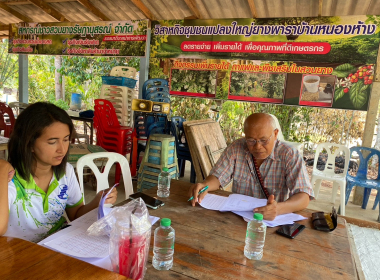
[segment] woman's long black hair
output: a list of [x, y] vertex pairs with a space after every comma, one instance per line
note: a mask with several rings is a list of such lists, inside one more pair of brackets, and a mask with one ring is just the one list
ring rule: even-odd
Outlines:
[[[39, 102], [30, 105], [20, 113], [16, 121], [8, 143], [8, 149], [9, 153], [8, 160], [22, 178], [28, 182], [30, 178], [30, 175], [35, 176], [34, 171], [35, 161], [32, 149], [37, 138], [41, 136], [44, 129], [56, 122], [59, 122], [68, 125], [70, 133], [70, 140], [74, 129], [71, 119], [65, 111], [51, 103], [43, 102]], [[53, 172], [58, 179], [64, 175], [68, 156], [68, 152], [58, 166], [53, 166]]]

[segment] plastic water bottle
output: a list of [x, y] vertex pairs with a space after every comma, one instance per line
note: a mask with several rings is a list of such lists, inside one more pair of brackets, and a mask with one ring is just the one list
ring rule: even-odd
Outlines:
[[247, 227], [245, 243], [244, 251], [244, 255], [249, 259], [260, 260], [263, 255], [263, 250], [265, 239], [266, 230], [266, 226], [263, 222], [263, 215], [259, 213], [255, 213], [253, 217], [254, 219], [248, 223]]
[[167, 167], [164, 167], [158, 177], [158, 187], [157, 196], [160, 197], [168, 197], [170, 193], [170, 186], [171, 176]]
[[152, 263], [154, 268], [158, 270], [168, 270], [172, 267], [173, 263], [174, 246], [175, 238], [175, 230], [171, 226], [171, 220], [167, 218], [161, 219], [160, 227], [156, 228], [154, 235], [154, 243], [153, 254], [154, 254]]

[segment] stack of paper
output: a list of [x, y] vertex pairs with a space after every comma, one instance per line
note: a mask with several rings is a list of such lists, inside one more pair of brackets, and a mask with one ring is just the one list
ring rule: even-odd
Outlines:
[[[228, 197], [225, 197], [211, 194], [207, 194], [204, 198], [200, 204], [203, 207], [210, 210], [226, 211], [230, 211], [238, 215], [243, 217], [247, 221], [251, 221], [253, 218], [253, 211], [255, 208], [262, 207], [267, 205], [267, 199], [259, 199], [252, 197], [244, 195], [238, 194], [232, 194]], [[264, 220], [264, 222], [267, 226], [272, 227], [287, 224], [292, 224], [296, 221], [308, 219], [300, 215], [292, 213], [281, 215], [276, 217], [273, 221]]]

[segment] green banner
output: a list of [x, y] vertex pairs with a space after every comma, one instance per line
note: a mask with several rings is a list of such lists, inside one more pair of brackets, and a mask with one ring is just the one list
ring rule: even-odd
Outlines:
[[326, 62], [339, 63], [375, 63], [380, 39], [378, 25], [380, 21], [377, 16], [343, 16], [340, 17], [288, 18], [254, 19], [228, 19], [206, 20], [164, 20], [152, 22], [151, 57], [162, 58], [184, 57], [201, 58], [230, 58], [255, 60], [288, 61]]
[[9, 42], [9, 53], [29, 54], [64, 55], [87, 56], [145, 56], [147, 32], [148, 20], [127, 20], [129, 21], [107, 22], [94, 22], [74, 23], [70, 22], [48, 23], [19, 23], [10, 25]]

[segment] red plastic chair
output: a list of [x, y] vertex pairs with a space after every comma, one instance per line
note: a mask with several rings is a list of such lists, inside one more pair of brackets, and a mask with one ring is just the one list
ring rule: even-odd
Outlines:
[[[2, 129], [3, 131], [4, 129], [4, 137], [10, 138], [9, 137], [13, 130], [15, 122], [15, 118], [11, 106], [10, 108], [7, 104], [0, 102], [0, 133]], [[7, 115], [8, 117], [8, 121], [6, 121], [4, 115]]]
[[[97, 144], [105, 149], [110, 152], [115, 152], [123, 155], [124, 156], [132, 152], [132, 128], [125, 126], [121, 126], [118, 121], [115, 110], [111, 102], [107, 100], [101, 99], [95, 99], [94, 125], [96, 132], [97, 140]], [[120, 167], [121, 166], [117, 165], [115, 175], [115, 183], [119, 182], [121, 173]]]

